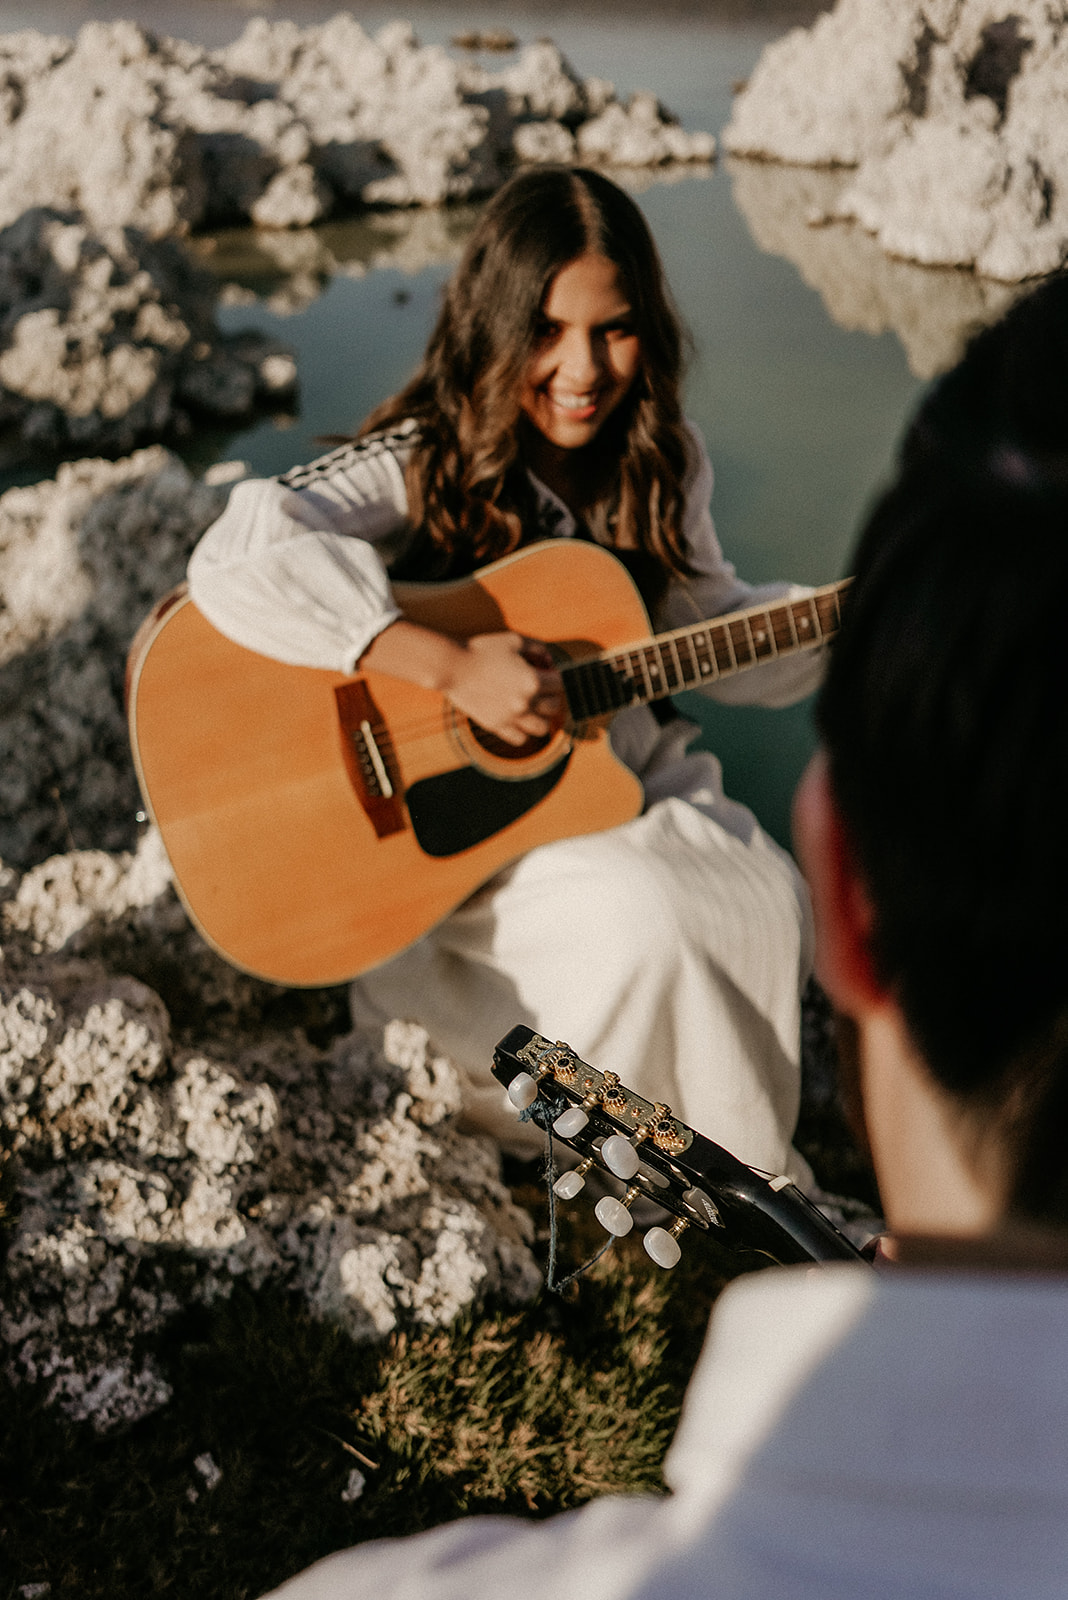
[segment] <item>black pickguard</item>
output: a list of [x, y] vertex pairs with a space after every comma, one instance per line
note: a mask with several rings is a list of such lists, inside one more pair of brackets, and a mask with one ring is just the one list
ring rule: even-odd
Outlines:
[[535, 777], [511, 781], [500, 780], [470, 765], [417, 781], [407, 790], [406, 799], [410, 821], [420, 848], [430, 857], [447, 857], [476, 846], [526, 814], [558, 785], [571, 758], [569, 750], [555, 766]]

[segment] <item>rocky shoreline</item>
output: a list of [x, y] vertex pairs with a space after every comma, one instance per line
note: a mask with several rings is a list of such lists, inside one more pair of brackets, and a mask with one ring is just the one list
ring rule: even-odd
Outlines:
[[171, 1389], [155, 1353], [170, 1324], [190, 1308], [228, 1296], [236, 1282], [289, 1289], [358, 1339], [380, 1338], [400, 1324], [444, 1325], [486, 1292], [515, 1303], [530, 1298], [540, 1285], [528, 1220], [501, 1183], [495, 1146], [456, 1130], [459, 1087], [449, 1062], [433, 1053], [421, 1028], [396, 1021], [380, 1031], [352, 1027], [342, 1006], [321, 995], [293, 1000], [224, 966], [193, 932], [176, 898], [158, 836], [149, 830], [135, 853], [70, 852], [22, 876], [6, 871], [0, 912], [4, 956], [0, 989], [0, 1129], [8, 1158], [17, 1162], [17, 1205], [7, 1238], [0, 1334], [8, 1376], [43, 1385], [46, 1400], [101, 1430], [136, 1420], [167, 1401]]

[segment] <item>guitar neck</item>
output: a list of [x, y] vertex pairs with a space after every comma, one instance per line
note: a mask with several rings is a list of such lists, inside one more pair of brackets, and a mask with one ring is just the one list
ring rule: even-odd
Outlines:
[[645, 704], [682, 691], [714, 683], [763, 663], [821, 646], [837, 633], [841, 620], [841, 599], [851, 580], [846, 579], [820, 587], [804, 598], [750, 608], [688, 626], [564, 667], [562, 673], [569, 710], [574, 722], [609, 714], [631, 705]]

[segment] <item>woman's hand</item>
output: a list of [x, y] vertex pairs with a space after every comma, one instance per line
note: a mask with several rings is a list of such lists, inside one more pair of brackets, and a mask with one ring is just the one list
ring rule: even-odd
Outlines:
[[510, 745], [520, 746], [531, 738], [545, 737], [564, 722], [565, 704], [562, 681], [547, 646], [512, 632], [495, 632], [459, 640], [401, 618], [378, 635], [361, 658], [360, 665], [370, 670], [380, 671], [440, 692], [463, 714]]
[[508, 631], [474, 636], [462, 644], [448, 681], [440, 687], [448, 699], [470, 719], [509, 744], [519, 746], [531, 738], [543, 737], [562, 723], [564, 712], [563, 680], [553, 666], [551, 654], [544, 645]]

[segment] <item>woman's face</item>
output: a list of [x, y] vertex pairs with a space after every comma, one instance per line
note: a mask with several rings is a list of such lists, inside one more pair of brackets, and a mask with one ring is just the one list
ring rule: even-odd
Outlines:
[[585, 254], [562, 268], [552, 281], [542, 306], [535, 348], [521, 387], [520, 410], [549, 443], [563, 450], [575, 450], [589, 444], [629, 392], [641, 368], [642, 354], [630, 303], [616, 265], [601, 255]]

